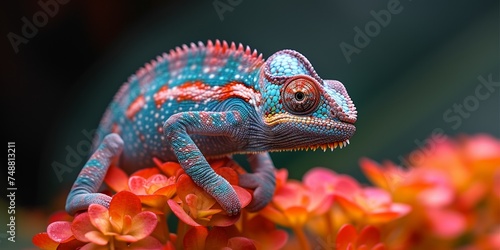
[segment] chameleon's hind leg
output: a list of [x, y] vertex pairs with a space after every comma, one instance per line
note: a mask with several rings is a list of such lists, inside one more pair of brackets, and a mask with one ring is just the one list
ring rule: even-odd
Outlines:
[[239, 182], [240, 186], [251, 189], [254, 189], [253, 198], [250, 204], [246, 207], [249, 211], [254, 212], [259, 210], [265, 207], [271, 200], [274, 194], [276, 183], [275, 174], [275, 170], [274, 165], [268, 153], [260, 153], [256, 154], [251, 154], [247, 155], [248, 160], [253, 171], [253, 173], [248, 173], [240, 175]]
[[123, 139], [117, 134], [108, 134], [103, 140], [96, 150], [84, 166], [78, 176], [67, 198], [66, 205], [66, 211], [71, 215], [72, 215], [81, 210], [86, 210], [90, 204], [99, 204], [108, 207], [111, 200], [111, 197], [101, 193], [97, 193], [103, 181], [111, 162], [119, 156], [123, 148]]

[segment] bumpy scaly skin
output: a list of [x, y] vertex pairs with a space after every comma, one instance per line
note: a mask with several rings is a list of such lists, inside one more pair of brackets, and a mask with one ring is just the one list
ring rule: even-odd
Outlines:
[[274, 54], [266, 61], [255, 50], [218, 41], [214, 43], [185, 45], [159, 57], [136, 72], [119, 90], [102, 118], [94, 144], [96, 150], [82, 169], [67, 199], [66, 210], [71, 214], [84, 210], [92, 203], [109, 204], [110, 197], [97, 193], [111, 161], [116, 160], [129, 173], [139, 168], [153, 166], [153, 156], [165, 161], [170, 160], [178, 161], [194, 182], [214, 197], [228, 214], [238, 214], [242, 207], [234, 190], [227, 181], [215, 173], [205, 159], [239, 153], [247, 154], [254, 173], [240, 175], [240, 186], [255, 189], [253, 201], [247, 208], [253, 212], [262, 208], [271, 200], [275, 188], [274, 167], [267, 152], [286, 150], [344, 147], [355, 131], [356, 110], [343, 85], [339, 81], [321, 79], [306, 58], [294, 50], [283, 50]]

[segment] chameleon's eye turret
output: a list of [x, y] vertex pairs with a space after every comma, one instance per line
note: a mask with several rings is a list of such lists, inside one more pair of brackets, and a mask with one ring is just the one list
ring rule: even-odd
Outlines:
[[281, 94], [283, 103], [283, 107], [289, 112], [296, 115], [301, 115], [308, 114], [314, 111], [317, 107], [319, 103], [320, 97], [320, 92], [316, 83], [315, 80], [308, 76], [302, 75], [289, 79], [284, 85]]

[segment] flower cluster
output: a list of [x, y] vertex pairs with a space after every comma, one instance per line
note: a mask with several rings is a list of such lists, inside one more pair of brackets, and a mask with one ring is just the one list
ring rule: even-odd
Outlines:
[[[279, 169], [276, 173], [276, 189], [271, 203], [259, 212], [251, 213], [245, 210], [238, 216], [228, 216], [214, 199], [192, 181], [177, 163], [156, 161], [157, 167], [140, 170], [129, 176], [115, 166], [111, 166], [104, 181], [114, 194], [109, 208], [94, 204], [86, 211], [71, 217], [61, 212], [52, 216], [46, 231], [33, 237], [33, 244], [44, 249], [294, 249], [500, 249], [500, 141], [486, 135], [478, 135], [454, 140], [442, 138], [416, 162], [405, 168], [390, 162], [380, 164], [366, 158], [360, 160], [361, 168], [373, 185], [366, 185], [347, 175], [339, 174], [327, 168], [314, 168], [305, 174], [301, 181], [289, 179], [287, 169]], [[213, 169], [233, 186], [244, 207], [252, 200], [251, 191], [239, 186], [239, 175], [245, 171], [229, 157], [209, 162]]]

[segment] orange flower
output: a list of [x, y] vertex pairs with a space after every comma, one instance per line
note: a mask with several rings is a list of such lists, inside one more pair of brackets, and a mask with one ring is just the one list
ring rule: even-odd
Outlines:
[[310, 217], [319, 215], [327, 211], [332, 202], [333, 194], [326, 192], [314, 192], [318, 190], [312, 190], [298, 181], [290, 180], [286, 181], [287, 173], [286, 169], [282, 169], [277, 172], [277, 177], [282, 179], [276, 182], [284, 184], [278, 185], [271, 203], [263, 209], [260, 213], [267, 218], [272, 221], [283, 226], [294, 228], [303, 226]]
[[[233, 224], [238, 220], [238, 216], [230, 216], [225, 213], [215, 199], [194, 183], [192, 179], [185, 174], [181, 174], [176, 182], [177, 195], [176, 199], [172, 199], [168, 200], [168, 204], [173, 213], [181, 220], [185, 223], [192, 226], [228, 226]], [[251, 200], [251, 195], [249, 192], [242, 188], [233, 184], [233, 186], [243, 207], [249, 204]], [[224, 177], [227, 174], [236, 176], [236, 173], [231, 173], [232, 169], [225, 169], [216, 171]]]
[[365, 226], [358, 235], [357, 231], [351, 224], [347, 224], [342, 226], [339, 230], [336, 240], [336, 249], [341, 250], [382, 250], [386, 249], [385, 245], [380, 241], [380, 233], [378, 229], [372, 226]]
[[[304, 175], [302, 182], [287, 179], [288, 173], [286, 169], [276, 170], [276, 188], [272, 201], [262, 210], [252, 214], [244, 210], [239, 216], [228, 216], [216, 201], [188, 177], [178, 163], [155, 160], [157, 167], [142, 169], [129, 176], [115, 166], [111, 166], [104, 182], [117, 193], [113, 196], [109, 209], [93, 203], [87, 211], [73, 218], [64, 213], [58, 213], [51, 218], [46, 232], [35, 235], [32, 240], [35, 245], [43, 249], [145, 249], [202, 249], [206, 248], [223, 249], [278, 249], [284, 247], [311, 249], [309, 242], [325, 242], [329, 246], [334, 238], [336, 249], [445, 249], [500, 249], [500, 140], [486, 135], [477, 135], [453, 140], [443, 137], [428, 140], [427, 148], [420, 148], [410, 154], [408, 168], [402, 168], [391, 162], [380, 164], [366, 158], [360, 159], [360, 165], [366, 176], [375, 186], [364, 186], [350, 176], [338, 174], [327, 168], [313, 168]], [[239, 174], [246, 172], [236, 163], [228, 157], [209, 161], [211, 167], [234, 187], [244, 207], [251, 201], [251, 193], [239, 186]], [[175, 216], [179, 223], [176, 232], [170, 233], [166, 221]], [[277, 229], [277, 225], [291, 229], [296, 239], [289, 240], [286, 231]]]
[[113, 196], [108, 209], [98, 204], [93, 204], [89, 206], [88, 212], [77, 215], [71, 224], [71, 230], [75, 238], [82, 242], [89, 242], [85, 247], [97, 249], [101, 246], [111, 246], [111, 250], [115, 246], [125, 246], [135, 249], [140, 249], [146, 246], [151, 247], [160, 247], [161, 243], [156, 239], [150, 236], [158, 222], [157, 217], [154, 213], [147, 211], [141, 211], [141, 204], [139, 198], [133, 194], [127, 191], [122, 191]]
[[[486, 135], [464, 136], [455, 141], [448, 138], [431, 138], [429, 148], [420, 149], [411, 153], [409, 158], [411, 164], [407, 170], [397, 167], [392, 163], [385, 163], [381, 166], [369, 159], [361, 159], [360, 165], [367, 176], [374, 184], [391, 192], [395, 201], [407, 203], [413, 207], [412, 211], [402, 222], [405, 226], [396, 234], [402, 246], [424, 246], [431, 243], [440, 248], [449, 248], [456, 247], [460, 238], [462, 244], [468, 244], [462, 239], [484, 238], [497, 228], [500, 221], [500, 200], [498, 195], [500, 174], [500, 141]], [[415, 242], [416, 237], [419, 241]]]
[[349, 188], [345, 188], [340, 192], [335, 192], [335, 199], [342, 208], [345, 213], [348, 214], [351, 219], [358, 223], [369, 224], [377, 224], [386, 223], [406, 215], [411, 211], [411, 207], [406, 204], [393, 202], [390, 194], [385, 190], [373, 187], [368, 187], [362, 188], [358, 185], [354, 185]]
[[143, 204], [150, 208], [149, 210], [154, 212], [157, 214], [163, 214], [165, 211], [167, 200], [173, 197], [176, 193], [176, 178], [173, 176], [169, 178], [164, 175], [160, 174], [155, 174], [147, 178], [140, 176], [130, 176], [128, 184], [130, 191], [138, 196]]
[[249, 219], [247, 215], [242, 223], [238, 225], [239, 230], [242, 232], [241, 235], [250, 239], [253, 239], [256, 243], [257, 249], [281, 249], [286, 243], [288, 239], [288, 235], [286, 231], [277, 229], [275, 224], [271, 221], [264, 217], [260, 215], [255, 215], [250, 218]]

